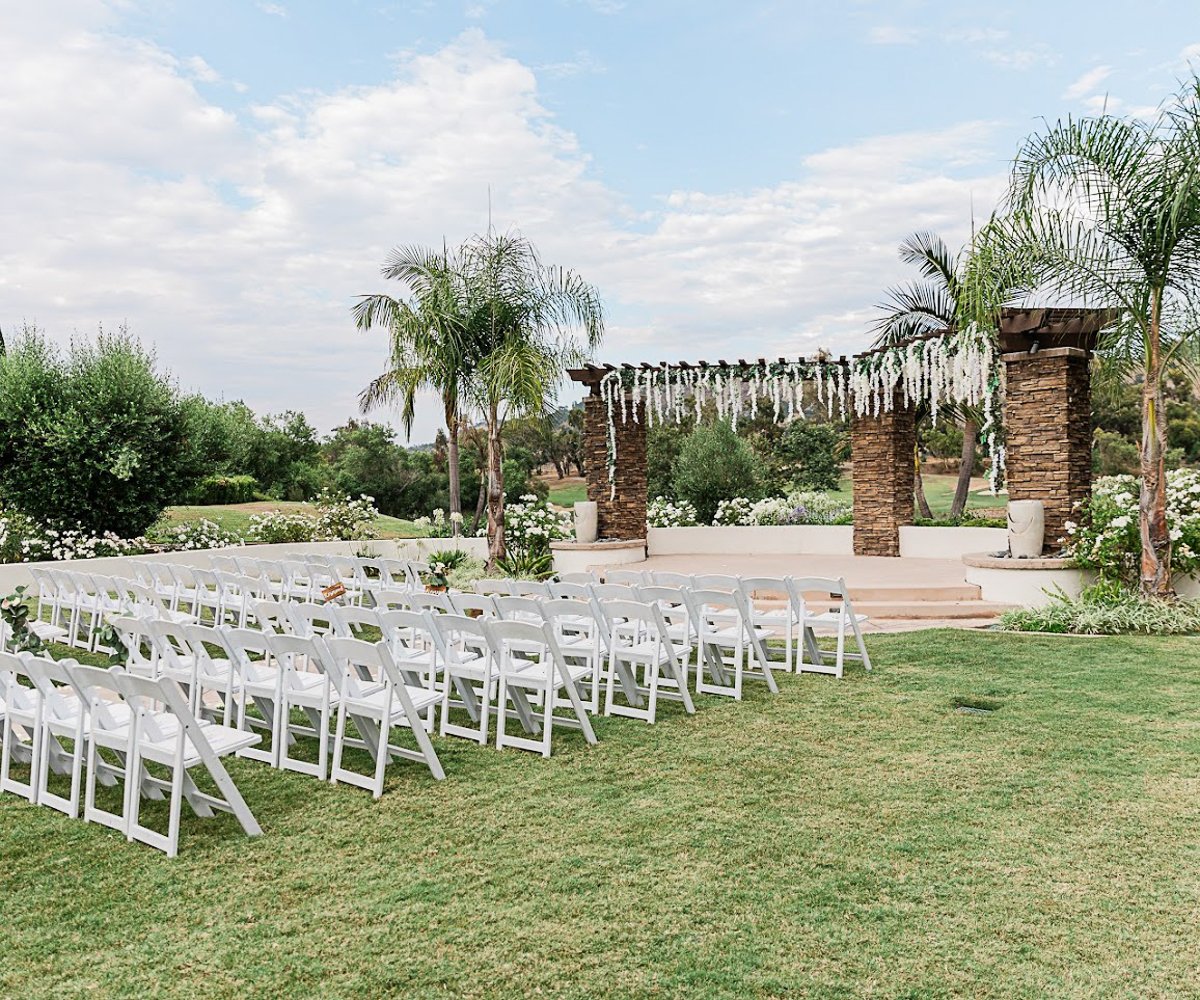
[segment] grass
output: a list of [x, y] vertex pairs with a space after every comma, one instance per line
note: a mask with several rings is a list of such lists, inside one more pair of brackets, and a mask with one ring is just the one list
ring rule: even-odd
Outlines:
[[[230, 768], [266, 833], [248, 841], [230, 819], [184, 821], [181, 858], [173, 861], [102, 828], [0, 795], [0, 994], [11, 996], [436, 997], [940, 998], [1165, 997], [1195, 995], [1200, 956], [1200, 841], [1196, 840], [1200, 695], [1193, 640], [1140, 638], [1085, 640], [944, 631], [872, 637], [873, 675], [785, 678], [776, 698], [754, 686], [743, 704], [706, 697], [692, 719], [672, 707], [656, 725], [600, 719], [596, 748], [565, 732], [551, 760], [435, 738], [449, 778], [439, 784], [409, 762], [391, 765], [384, 798], [238, 760]], [[986, 702], [991, 714], [959, 711]]]
[[548, 500], [554, 504], [567, 507], [571, 506], [576, 502], [587, 500], [587, 486], [585, 481], [567, 481], [564, 485], [556, 486], [554, 479], [547, 480], [550, 487]]
[[[931, 511], [935, 517], [948, 516], [957, 484], [957, 475], [930, 473], [923, 473], [923, 479], [926, 495]], [[992, 496], [987, 492], [986, 479], [972, 479], [971, 491], [966, 506], [966, 510], [992, 509], [1003, 509], [1006, 505], [1007, 498], [1003, 496]], [[832, 494], [848, 503], [852, 503], [852, 480], [846, 476], [841, 482], [839, 489]]]
[[[277, 510], [286, 512], [314, 514], [317, 510], [313, 505], [302, 502], [276, 501], [264, 501], [239, 504], [175, 506], [168, 508], [164, 518], [170, 525], [207, 518], [227, 530], [244, 535], [250, 528], [251, 515]], [[398, 538], [421, 537], [425, 532], [411, 521], [380, 514], [374, 522], [377, 536], [384, 539]]]

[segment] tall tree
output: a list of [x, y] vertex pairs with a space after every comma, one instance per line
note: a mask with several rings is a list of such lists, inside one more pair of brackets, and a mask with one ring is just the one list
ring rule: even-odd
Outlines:
[[1119, 309], [1120, 317], [1100, 340], [1100, 350], [1139, 359], [1142, 373], [1140, 467], [1141, 590], [1148, 595], [1171, 595], [1171, 542], [1166, 519], [1166, 481], [1167, 417], [1163, 399], [1163, 377], [1197, 330], [1195, 309], [1200, 291], [1200, 79], [1194, 78], [1150, 120], [1103, 115], [1059, 121], [1026, 139], [1014, 163], [1008, 199], [1010, 217], [994, 234], [1007, 253], [1024, 253], [1033, 264], [1042, 287], [1072, 302]]
[[[940, 236], [932, 232], [917, 232], [906, 238], [900, 245], [899, 256], [904, 263], [916, 266], [923, 279], [890, 288], [887, 293], [887, 302], [880, 306], [884, 313], [875, 325], [875, 346], [893, 346], [927, 334], [960, 328], [960, 301], [963, 297], [967, 249], [955, 254]], [[959, 475], [950, 513], [951, 518], [961, 517], [968, 499], [980, 425], [979, 415], [974, 407], [947, 407], [961, 426], [963, 438]], [[914, 456], [916, 468], [916, 499], [922, 516], [928, 518], [932, 516], [925, 493], [919, 458]], [[919, 422], [929, 417], [928, 407], [920, 404], [916, 417]]]
[[472, 386], [476, 403], [483, 414], [488, 436], [487, 459], [488, 482], [487, 501], [490, 562], [493, 566], [505, 557], [504, 524], [503, 426], [510, 415], [543, 413], [554, 396], [567, 367], [584, 362], [603, 337], [604, 314], [597, 290], [572, 270], [543, 264], [533, 244], [518, 233], [498, 234], [491, 231], [466, 243], [462, 250], [473, 332], [484, 346]]
[[352, 310], [358, 328], [386, 327], [390, 336], [388, 369], [369, 384], [359, 397], [364, 414], [383, 404], [398, 405], [405, 436], [411, 438], [417, 393], [428, 388], [440, 394], [447, 431], [447, 469], [449, 480], [449, 507], [456, 535], [461, 517], [459, 446], [466, 386], [474, 376], [479, 357], [472, 335], [467, 294], [460, 261], [445, 248], [440, 252], [411, 246], [394, 248], [380, 271], [386, 279], [401, 280], [409, 290], [409, 299], [398, 299], [386, 294], [363, 295]]

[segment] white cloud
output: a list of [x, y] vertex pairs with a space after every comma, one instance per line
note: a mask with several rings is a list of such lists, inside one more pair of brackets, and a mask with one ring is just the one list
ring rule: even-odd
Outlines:
[[[915, 228], [936, 228], [953, 241], [966, 237], [969, 204], [989, 206], [1001, 190], [1004, 170], [987, 158], [992, 125], [972, 122], [941, 131], [871, 138], [813, 155], [788, 179], [761, 189], [731, 192], [673, 191], [651, 213], [639, 213], [593, 176], [588, 155], [539, 103], [535, 72], [503, 53], [479, 32], [469, 32], [436, 54], [408, 57], [385, 84], [303, 95], [256, 106], [237, 118], [199, 94], [190, 79], [198, 68], [140, 41], [112, 36], [102, 7], [79, 2], [75, 18], [44, 19], [34, 12], [0, 35], [0, 130], [10, 154], [0, 158], [0, 189], [23, 193], [0, 202], [0, 327], [35, 319], [58, 338], [127, 320], [187, 385], [268, 410], [303, 409], [327, 429], [353, 412], [358, 391], [384, 361], [383, 337], [354, 331], [348, 312], [357, 294], [386, 288], [377, 267], [391, 245], [461, 240], [486, 225], [490, 187], [498, 225], [517, 225], [540, 245], [547, 260], [572, 265], [601, 287], [612, 317], [604, 356], [615, 360], [807, 353], [821, 345], [846, 353], [865, 346], [867, 321], [885, 286], [908, 276], [894, 255], [897, 242]], [[433, 436], [437, 407], [419, 414], [417, 440]]]
[[203, 59], [199, 56], [193, 56], [183, 61], [189, 75], [198, 82], [207, 83], [216, 83], [221, 81], [220, 74]]
[[1044, 43], [1037, 43], [1033, 45], [1017, 48], [1006, 47], [992, 48], [982, 48], [980, 54], [984, 59], [1000, 67], [1020, 71], [1025, 71], [1040, 66], [1054, 66], [1058, 60], [1058, 54]]
[[288, 17], [288, 9], [281, 4], [269, 2], [261, 2], [257, 4], [259, 10], [268, 15], [283, 18]]
[[868, 37], [870, 43], [880, 45], [907, 45], [914, 44], [918, 39], [920, 34], [916, 28], [891, 25], [879, 25], [871, 28]]
[[1063, 99], [1073, 101], [1092, 96], [1099, 85], [1112, 74], [1112, 67], [1105, 65], [1099, 65], [1084, 73], [1069, 85], [1063, 93]]

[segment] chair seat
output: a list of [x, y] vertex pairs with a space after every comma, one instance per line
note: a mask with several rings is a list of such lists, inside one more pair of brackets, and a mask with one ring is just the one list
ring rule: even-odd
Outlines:
[[[554, 669], [552, 664], [542, 661], [509, 661], [513, 668], [506, 675], [507, 684], [525, 687], [545, 688], [549, 680], [549, 672]], [[574, 682], [591, 675], [593, 667], [583, 664], [573, 664], [567, 663], [565, 677], [562, 671], [555, 671], [560, 684], [568, 679]]]
[[[383, 713], [385, 702], [388, 696], [388, 689], [381, 685], [377, 690], [345, 700], [347, 709], [352, 713], [357, 708], [378, 719]], [[440, 692], [411, 685], [403, 685], [414, 707], [418, 712], [441, 701], [442, 696]], [[392, 696], [391, 715], [392, 720], [403, 717], [406, 712], [398, 697]]]
[[[214, 724], [202, 726], [201, 730], [217, 756], [223, 756], [259, 743], [262, 738], [260, 734]], [[178, 744], [177, 738], [172, 737], [159, 741], [143, 741], [139, 747], [142, 758], [164, 764], [171, 764], [175, 761]], [[191, 738], [184, 738], [183, 767], [188, 768], [200, 763], [202, 759]]]
[[853, 620], [860, 624], [868, 620], [868, 616], [863, 614], [852, 615], [835, 610], [831, 610], [816, 615], [810, 614], [805, 615], [805, 625], [827, 625], [836, 626], [843, 621], [848, 625]]

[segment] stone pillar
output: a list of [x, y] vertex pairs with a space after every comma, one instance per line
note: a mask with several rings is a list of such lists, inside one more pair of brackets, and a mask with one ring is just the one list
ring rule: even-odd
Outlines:
[[891, 412], [881, 412], [879, 416], [854, 416], [851, 425], [854, 519], [853, 533], [855, 554], [867, 556], [900, 556], [899, 527], [912, 523], [914, 518], [915, 452], [916, 439], [914, 410], [906, 406], [898, 392]]
[[1045, 514], [1045, 550], [1059, 549], [1067, 520], [1073, 518], [1073, 504], [1088, 498], [1091, 488], [1092, 434], [1088, 351], [1074, 347], [1058, 347], [1032, 353], [1025, 352], [1002, 354], [1006, 377], [1005, 397], [1006, 477], [1009, 500], [1042, 500]]
[[618, 412], [615, 422], [617, 444], [616, 491], [614, 498], [608, 475], [607, 452], [607, 411], [603, 400], [597, 393], [585, 398], [584, 455], [589, 500], [597, 502], [599, 540], [633, 540], [646, 538], [647, 479], [646, 430], [644, 420], [634, 422], [632, 410], [627, 414], [628, 419], [623, 423]]

